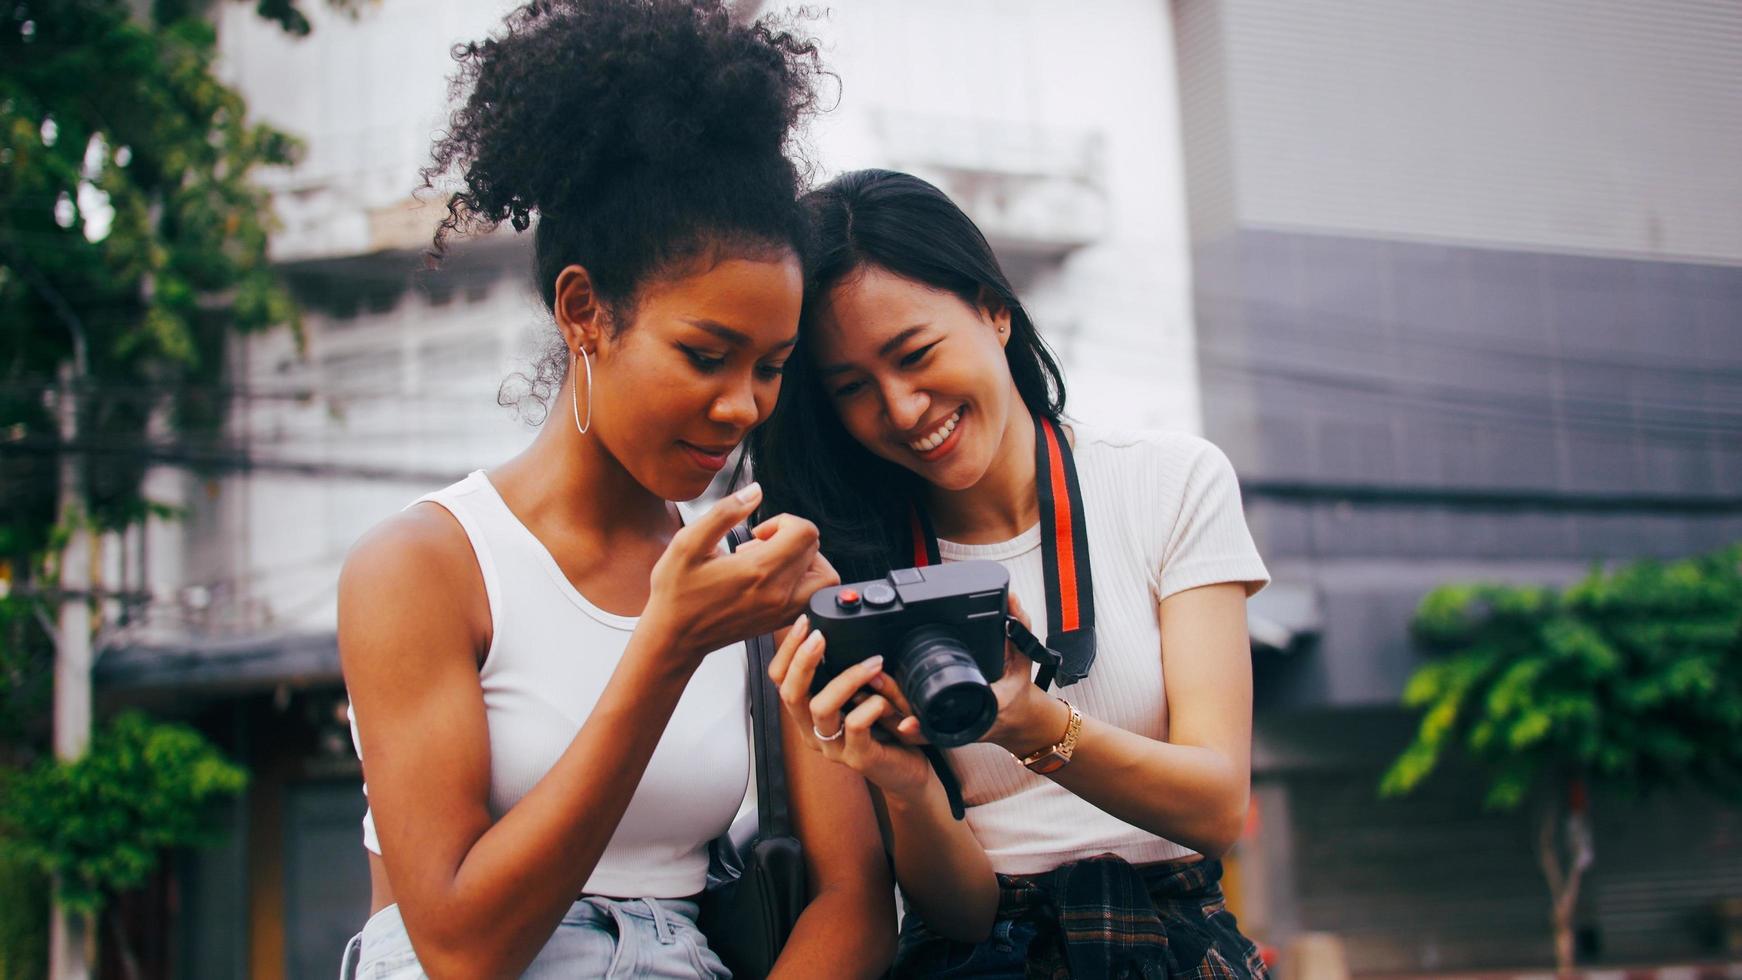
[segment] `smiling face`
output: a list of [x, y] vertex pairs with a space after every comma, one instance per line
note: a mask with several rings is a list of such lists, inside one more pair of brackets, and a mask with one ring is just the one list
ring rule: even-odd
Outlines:
[[[783, 367], [795, 341], [802, 298], [802, 271], [796, 257], [787, 252], [774, 259], [727, 258], [693, 274], [650, 283], [639, 292], [632, 322], [615, 332], [598, 326], [581, 327], [573, 337], [593, 352], [590, 433], [635, 480], [665, 500], [689, 500], [701, 494], [748, 432], [769, 417], [778, 397]], [[570, 383], [579, 385], [580, 413], [585, 421], [589, 400], [584, 369]], [[562, 422], [573, 425], [564, 412]]]
[[1002, 349], [1009, 337], [1010, 311], [971, 304], [954, 295], [871, 266], [850, 275], [829, 292], [810, 343], [822, 387], [832, 400], [847, 430], [873, 453], [906, 468], [944, 490], [966, 490], [978, 484], [998, 458], [1012, 431], [1029, 423]]

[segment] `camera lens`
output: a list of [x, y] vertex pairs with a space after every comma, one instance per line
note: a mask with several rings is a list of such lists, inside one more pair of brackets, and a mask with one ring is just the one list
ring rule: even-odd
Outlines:
[[996, 700], [988, 682], [959, 639], [945, 627], [927, 626], [916, 629], [903, 638], [896, 663], [896, 678], [920, 722], [923, 735], [939, 747], [956, 747], [974, 742], [990, 728], [996, 715]]

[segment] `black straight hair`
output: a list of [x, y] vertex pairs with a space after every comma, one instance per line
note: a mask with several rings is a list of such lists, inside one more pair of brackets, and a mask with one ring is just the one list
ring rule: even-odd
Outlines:
[[981, 230], [945, 193], [917, 176], [869, 168], [842, 175], [801, 199], [811, 225], [799, 346], [788, 363], [777, 408], [768, 422], [753, 432], [746, 447], [752, 468], [765, 491], [765, 513], [793, 512], [818, 524], [822, 550], [846, 581], [875, 577], [910, 563], [910, 507], [925, 491], [921, 477], [872, 453], [847, 432], [810, 355], [810, 339], [833, 288], [868, 268], [877, 268], [927, 287], [947, 292], [977, 309], [997, 303], [1010, 311], [1011, 337], [1003, 350], [1020, 399], [1033, 414], [1059, 420], [1065, 407], [1065, 384], [1056, 357], [1040, 337]]

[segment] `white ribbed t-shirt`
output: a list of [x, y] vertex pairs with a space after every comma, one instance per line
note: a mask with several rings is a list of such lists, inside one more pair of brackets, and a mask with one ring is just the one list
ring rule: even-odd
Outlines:
[[[490, 743], [489, 813], [497, 820], [534, 787], [570, 745], [616, 668], [638, 620], [601, 611], [576, 590], [552, 555], [507, 506], [482, 470], [421, 500], [435, 502], [453, 514], [469, 538], [483, 578], [491, 618], [492, 642], [479, 672]], [[707, 655], [682, 694], [629, 805], [582, 892], [604, 896], [672, 898], [695, 895], [705, 887], [709, 843], [724, 833], [745, 799], [750, 771], [746, 651], [740, 642]], [[363, 817], [364, 846], [380, 854], [372, 811]]]
[[[1093, 579], [1097, 656], [1088, 678], [1057, 691], [1086, 715], [1153, 739], [1166, 740], [1168, 728], [1158, 602], [1186, 589], [1221, 582], [1244, 582], [1249, 596], [1270, 580], [1246, 524], [1234, 471], [1223, 452], [1204, 439], [1183, 433], [1106, 431], [1073, 424], [1075, 460], [1083, 498]], [[1074, 860], [1111, 852], [1134, 864], [1181, 858], [1195, 852], [1117, 819], [1049, 779], [1026, 770], [1004, 749], [983, 743], [950, 750], [949, 757], [962, 783], [968, 824], [999, 874], [1037, 874]], [[1011, 541], [972, 545], [939, 540], [942, 560], [991, 559], [1009, 571], [1012, 590], [1030, 618], [1036, 635], [1045, 638], [1048, 628], [1041, 532], [1038, 524]]]

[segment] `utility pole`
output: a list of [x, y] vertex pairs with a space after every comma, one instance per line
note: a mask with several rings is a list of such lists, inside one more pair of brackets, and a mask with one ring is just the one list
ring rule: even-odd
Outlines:
[[[92, 650], [90, 594], [92, 548], [88, 517], [83, 502], [84, 489], [80, 459], [73, 449], [78, 433], [79, 387], [86, 382], [86, 358], [81, 330], [75, 334], [75, 355], [72, 363], [62, 367], [57, 403], [60, 438], [58, 520], [69, 535], [60, 557], [58, 589], [60, 594], [55, 641], [53, 740], [56, 758], [69, 761], [81, 757], [88, 747], [92, 725]], [[53, 980], [90, 980], [91, 939], [86, 918], [66, 910], [58, 900], [59, 881], [51, 913], [50, 974]]]
[[[53, 746], [57, 759], [71, 762], [86, 753], [92, 730], [91, 538], [89, 516], [84, 505], [84, 476], [77, 445], [81, 391], [89, 376], [88, 340], [81, 319], [53, 285], [24, 256], [7, 254], [67, 329], [72, 343], [72, 361], [61, 366], [56, 402], [59, 442], [57, 522], [69, 534], [58, 561], [58, 603], [55, 638]], [[91, 980], [92, 940], [87, 919], [67, 911], [60, 901], [61, 882], [56, 880], [51, 905], [50, 980]]]

